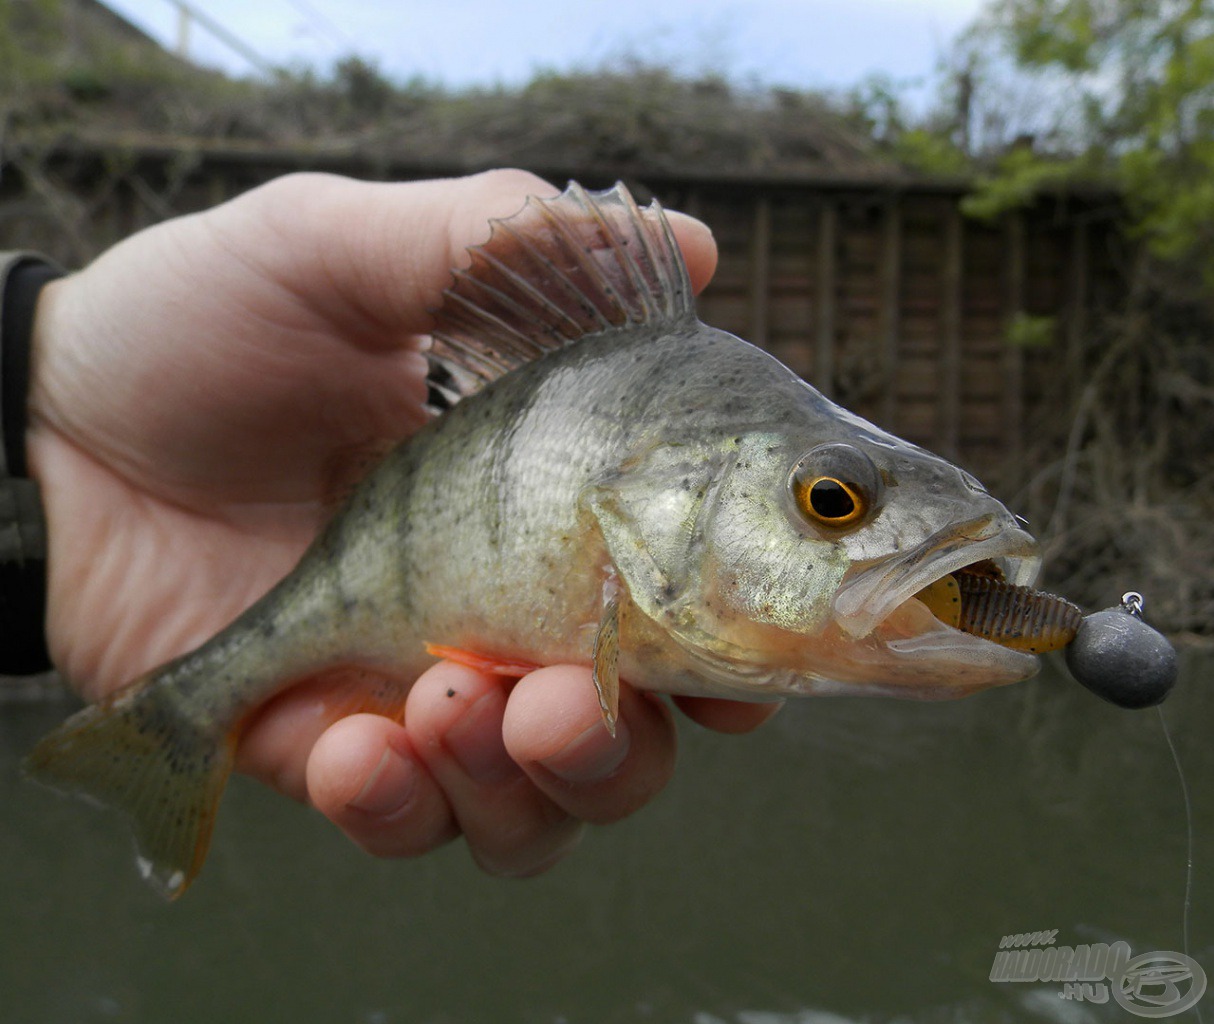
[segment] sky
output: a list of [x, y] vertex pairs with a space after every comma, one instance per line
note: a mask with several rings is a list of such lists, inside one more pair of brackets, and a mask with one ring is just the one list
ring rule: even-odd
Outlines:
[[[270, 65], [327, 69], [340, 57], [354, 52], [377, 65], [382, 72], [399, 81], [416, 76], [453, 87], [521, 83], [538, 70], [594, 67], [624, 55], [668, 63], [689, 74], [719, 70], [737, 81], [804, 89], [844, 88], [878, 72], [908, 85], [926, 80], [952, 38], [976, 16], [984, 0], [188, 0]], [[105, 0], [109, 5], [170, 48], [177, 46], [180, 19], [175, 0]], [[191, 59], [240, 75], [255, 73], [254, 65], [194, 22], [187, 35]]]

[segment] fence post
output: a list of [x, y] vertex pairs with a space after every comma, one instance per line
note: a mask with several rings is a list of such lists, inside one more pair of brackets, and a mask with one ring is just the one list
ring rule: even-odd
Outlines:
[[885, 204], [882, 231], [882, 246], [879, 274], [879, 330], [883, 389], [881, 405], [882, 426], [889, 431], [896, 430], [898, 389], [897, 382], [899, 336], [901, 325], [900, 311], [902, 258], [902, 196], [895, 196]]
[[771, 218], [770, 201], [766, 195], [760, 195], [755, 201], [750, 255], [749, 340], [756, 346], [769, 348], [769, 309], [771, 300], [770, 283]]
[[1002, 361], [1004, 379], [1002, 411], [1002, 440], [1005, 456], [1003, 460], [1008, 479], [1003, 482], [1007, 487], [1019, 487], [1023, 481], [1024, 429], [1024, 355], [1021, 345], [1013, 343], [1011, 327], [1024, 312], [1026, 263], [1025, 258], [1025, 223], [1023, 211], [1017, 210], [1010, 213], [1006, 218], [1007, 250], [1003, 321], [1004, 329]]
[[940, 374], [940, 400], [937, 424], [938, 439], [936, 443], [942, 455], [955, 461], [958, 456], [960, 435], [961, 377], [961, 351], [963, 228], [962, 216], [958, 205], [950, 202], [945, 216], [942, 270]]
[[819, 208], [816, 294], [816, 337], [813, 372], [813, 385], [825, 396], [832, 397], [834, 389], [836, 320], [836, 280], [837, 276], [836, 255], [838, 215], [837, 207], [832, 199], [824, 199]]
[[1070, 236], [1070, 270], [1066, 300], [1066, 340], [1065, 361], [1068, 397], [1073, 408], [1077, 405], [1084, 388], [1085, 345], [1088, 328], [1087, 303], [1089, 283], [1089, 243], [1088, 226], [1085, 219], [1075, 219]]

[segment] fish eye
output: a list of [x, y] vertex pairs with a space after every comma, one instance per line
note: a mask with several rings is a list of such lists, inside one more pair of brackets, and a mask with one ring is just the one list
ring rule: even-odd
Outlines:
[[877, 508], [880, 491], [880, 476], [873, 462], [859, 449], [847, 444], [831, 443], [818, 446], [802, 457], [794, 467], [790, 479], [790, 490], [798, 511], [810, 523], [836, 529], [847, 529], [866, 521]]
[[797, 498], [803, 510], [827, 525], [847, 525], [861, 518], [866, 510], [867, 503], [863, 495], [852, 485], [836, 478], [819, 477], [801, 484]]

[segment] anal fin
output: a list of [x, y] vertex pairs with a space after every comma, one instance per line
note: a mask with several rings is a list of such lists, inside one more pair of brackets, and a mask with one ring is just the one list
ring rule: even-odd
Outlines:
[[425, 647], [427, 653], [434, 657], [453, 662], [475, 670], [492, 674], [520, 678], [541, 667], [526, 661], [499, 658], [464, 649], [426, 642]]

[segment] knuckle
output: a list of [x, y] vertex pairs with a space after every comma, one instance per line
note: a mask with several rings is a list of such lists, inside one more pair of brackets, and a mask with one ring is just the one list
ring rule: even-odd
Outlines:
[[521, 195], [547, 194], [553, 191], [551, 184], [533, 173], [519, 168], [498, 168], [478, 173], [470, 177], [468, 181], [490, 193], [517, 193]]

